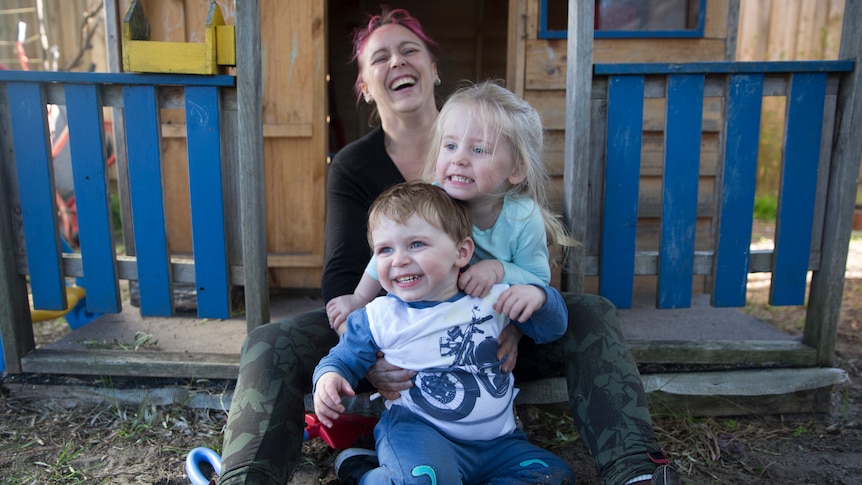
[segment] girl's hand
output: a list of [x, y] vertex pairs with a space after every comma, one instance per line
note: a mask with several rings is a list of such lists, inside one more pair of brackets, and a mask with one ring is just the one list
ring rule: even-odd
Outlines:
[[459, 286], [463, 291], [471, 296], [478, 297], [483, 297], [487, 295], [494, 284], [501, 282], [504, 274], [504, 270], [502, 264], [497, 260], [490, 259], [486, 260], [482, 260], [472, 265], [459, 275]]
[[378, 361], [369, 371], [366, 376], [369, 382], [380, 392], [381, 396], [388, 400], [392, 400], [397, 399], [400, 395], [400, 391], [409, 389], [414, 386], [412, 379], [416, 375], [415, 371], [406, 370], [395, 366], [383, 359], [383, 354], [378, 351]]
[[313, 398], [314, 406], [314, 410], [320, 422], [327, 427], [331, 428], [335, 420], [337, 420], [340, 414], [345, 412], [345, 408], [341, 402], [341, 396], [354, 396], [355, 392], [347, 381], [337, 373], [333, 372], [326, 372], [317, 381]]
[[515, 367], [518, 354], [518, 345], [523, 333], [519, 328], [514, 325], [507, 325], [501, 332], [498, 339], [498, 346], [497, 359], [503, 361], [501, 368], [502, 372], [507, 373], [512, 371]]
[[494, 310], [499, 313], [506, 315], [512, 320], [519, 322], [525, 322], [531, 317], [533, 313], [544, 305], [547, 298], [544, 290], [533, 285], [514, 285], [503, 291], [494, 306]]
[[368, 302], [364, 302], [363, 299], [355, 294], [347, 294], [331, 299], [326, 306], [326, 312], [331, 328], [337, 332], [339, 336], [347, 329], [343, 325], [346, 320], [347, 316], [355, 310], [363, 306]]

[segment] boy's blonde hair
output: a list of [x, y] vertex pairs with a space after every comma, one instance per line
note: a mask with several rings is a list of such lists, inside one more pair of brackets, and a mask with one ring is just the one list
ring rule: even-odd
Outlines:
[[508, 143], [516, 170], [526, 175], [521, 182], [510, 186], [506, 193], [498, 194], [501, 198], [507, 195], [513, 198], [530, 197], [542, 211], [549, 245], [553, 247], [573, 245], [564, 226], [550, 211], [545, 189], [550, 179], [542, 158], [544, 147], [544, 131], [540, 115], [530, 104], [499, 84], [499, 81], [488, 80], [477, 84], [469, 84], [458, 89], [447, 99], [435, 122], [430, 141], [430, 148], [424, 169], [424, 179], [431, 181], [435, 179], [436, 163], [442, 144], [444, 126], [456, 107], [465, 107], [471, 114], [472, 121], [485, 129], [485, 140], [502, 139]]
[[373, 246], [372, 231], [380, 224], [382, 219], [388, 219], [404, 225], [415, 213], [434, 227], [444, 232], [457, 244], [471, 237], [472, 231], [472, 221], [471, 214], [461, 202], [453, 199], [440, 187], [421, 182], [405, 182], [396, 185], [383, 192], [372, 204], [369, 211], [367, 236], [370, 245]]

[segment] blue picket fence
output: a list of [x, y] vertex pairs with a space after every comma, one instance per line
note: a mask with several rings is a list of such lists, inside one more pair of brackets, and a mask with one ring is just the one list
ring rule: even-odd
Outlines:
[[[0, 71], [0, 85], [5, 88], [14, 153], [17, 190], [29, 280], [35, 309], [62, 310], [67, 306], [65, 289], [67, 276], [84, 277], [88, 312], [116, 313], [121, 310], [118, 263], [113, 234], [103, 127], [103, 110], [106, 96], [115, 96], [113, 107], [123, 108], [125, 128], [127, 139], [127, 153], [132, 220], [136, 255], [127, 263], [126, 279], [138, 280], [142, 316], [168, 316], [174, 313], [172, 265], [165, 219], [161, 149], [159, 90], [163, 87], [181, 87], [185, 110], [195, 283], [198, 315], [203, 318], [229, 318], [230, 309], [221, 130], [220, 88], [235, 86], [235, 77], [226, 75], [208, 76], [12, 71]], [[51, 102], [66, 106], [79, 231], [80, 266], [67, 264], [76, 258], [62, 255], [52, 174], [51, 138], [47, 126], [47, 107]]]
[[[821, 150], [824, 141], [831, 146], [834, 109], [824, 118], [825, 105], [835, 105], [835, 88], [827, 97], [827, 81], [853, 69], [853, 60], [831, 61], [763, 62], [718, 62], [682, 64], [595, 64], [595, 77], [607, 79], [607, 95], [605, 176], [602, 199], [601, 240], [598, 255], [599, 292], [621, 308], [631, 308], [635, 275], [657, 275], [657, 308], [685, 308], [691, 305], [693, 277], [697, 274], [711, 275], [713, 306], [744, 306], [749, 273], [753, 271], [750, 249], [756, 184], [762, 102], [765, 96], [780, 94], [787, 97], [775, 249], [768, 256], [767, 270], [772, 273], [771, 300], [772, 305], [804, 305], [812, 252], [812, 235], [823, 220], [815, 220], [815, 209], [818, 205], [818, 177], [823, 166], [830, 163], [831, 149]], [[666, 99], [661, 199], [661, 221], [658, 251], [640, 252], [636, 250], [644, 116], [645, 82], [663, 87], [662, 92], [649, 95]], [[718, 209], [714, 216], [717, 226], [712, 251], [700, 255], [695, 250], [704, 96], [724, 98], [724, 109], [718, 182], [715, 191]], [[766, 78], [776, 89], [764, 90]]]

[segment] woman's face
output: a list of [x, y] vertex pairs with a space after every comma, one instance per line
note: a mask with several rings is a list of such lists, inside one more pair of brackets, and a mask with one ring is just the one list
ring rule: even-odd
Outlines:
[[361, 88], [364, 95], [373, 99], [382, 118], [393, 114], [410, 112], [431, 107], [436, 110], [434, 98], [434, 83], [437, 76], [436, 66], [432, 61], [427, 47], [422, 40], [405, 27], [393, 24], [388, 24], [377, 29], [369, 38], [359, 58], [362, 81]]

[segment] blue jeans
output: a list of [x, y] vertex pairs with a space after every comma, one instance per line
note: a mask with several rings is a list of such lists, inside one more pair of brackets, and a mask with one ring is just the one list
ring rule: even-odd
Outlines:
[[488, 441], [464, 440], [448, 437], [424, 419], [400, 406], [395, 405], [383, 414], [375, 429], [376, 446], [380, 467], [366, 474], [360, 482], [365, 485], [394, 484], [425, 485], [469, 483], [494, 484], [573, 484], [575, 480], [573, 472], [565, 462], [553, 454], [528, 442], [526, 435], [520, 430]]

